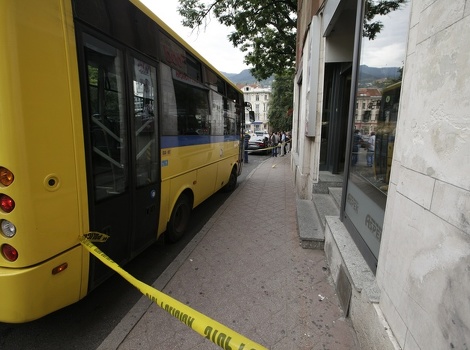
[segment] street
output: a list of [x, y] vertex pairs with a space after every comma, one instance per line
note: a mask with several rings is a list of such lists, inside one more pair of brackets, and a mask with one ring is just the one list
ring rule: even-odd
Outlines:
[[[140, 292], [118, 275], [114, 275], [86, 297], [77, 303], [39, 319], [25, 324], [8, 324], [0, 323], [0, 349], [11, 350], [33, 349], [38, 350], [69, 349], [96, 349], [126, 314], [141, 297]], [[152, 284], [165, 269], [177, 256], [182, 249], [186, 246], [230, 195], [222, 192], [217, 193], [207, 200], [193, 211], [189, 231], [177, 244], [165, 245], [162, 238], [151, 246], [123, 268], [138, 279], [148, 284]], [[242, 173], [238, 179], [239, 184], [245, 181], [249, 173], [270, 156], [265, 155], [249, 154], [249, 163], [244, 164]], [[34, 290], [30, 295], [34, 299]]]

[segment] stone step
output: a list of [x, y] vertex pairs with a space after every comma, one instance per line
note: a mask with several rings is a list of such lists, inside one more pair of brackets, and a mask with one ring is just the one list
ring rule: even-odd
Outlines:
[[301, 246], [306, 249], [319, 249], [323, 250], [325, 237], [324, 234], [324, 230], [321, 224], [316, 210], [312, 201], [308, 200], [297, 199], [297, 220], [299, 232], [301, 242]]
[[330, 195], [332, 196], [336, 204], [339, 210], [340, 207], [342, 194], [342, 188], [340, 187], [330, 187], [329, 190]]
[[323, 233], [325, 228], [326, 222], [326, 216], [339, 216], [339, 207], [336, 202], [333, 196], [329, 194], [315, 193], [313, 196], [313, 203], [316, 211], [320, 220], [321, 227]]
[[320, 171], [318, 183], [313, 184], [312, 192], [314, 194], [318, 193], [327, 194], [329, 193], [329, 188], [336, 187], [341, 188], [343, 183], [343, 176], [341, 175], [336, 174], [332, 174], [329, 172], [324, 171]]

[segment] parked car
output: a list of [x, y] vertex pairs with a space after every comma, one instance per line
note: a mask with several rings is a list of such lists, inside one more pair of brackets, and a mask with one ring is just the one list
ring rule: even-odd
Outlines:
[[269, 139], [269, 134], [265, 131], [255, 131], [255, 135], [258, 137], [263, 137], [263, 138], [265, 137]]
[[258, 151], [262, 152], [263, 151], [267, 153], [270, 151], [265, 149], [268, 148], [268, 139], [263, 136], [259, 136], [255, 134], [253, 136], [252, 134], [248, 144], [248, 150], [254, 151]]

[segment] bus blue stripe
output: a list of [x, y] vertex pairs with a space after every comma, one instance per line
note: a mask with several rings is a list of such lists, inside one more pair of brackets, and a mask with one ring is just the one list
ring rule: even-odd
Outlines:
[[202, 135], [179, 135], [175, 136], [161, 136], [161, 148], [171, 148], [184, 146], [199, 145], [213, 143], [218, 143], [230, 141], [238, 141], [240, 140], [239, 136], [235, 135], [224, 135], [220, 136]]

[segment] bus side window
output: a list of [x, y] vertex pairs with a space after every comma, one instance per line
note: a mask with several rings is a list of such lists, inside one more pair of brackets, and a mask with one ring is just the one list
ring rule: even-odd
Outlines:
[[177, 107], [178, 121], [178, 135], [201, 135], [210, 134], [210, 124], [206, 122], [209, 115], [208, 91], [180, 81], [174, 80], [175, 94]]

